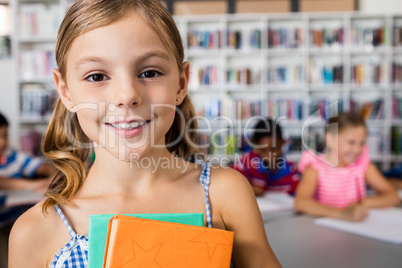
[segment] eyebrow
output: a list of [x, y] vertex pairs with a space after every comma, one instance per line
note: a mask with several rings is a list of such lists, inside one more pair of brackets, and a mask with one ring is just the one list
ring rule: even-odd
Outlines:
[[75, 67], [77, 69], [82, 65], [84, 65], [90, 63], [95, 63], [106, 64], [107, 62], [103, 59], [102, 58], [89, 56], [90, 57], [84, 57], [80, 59], [76, 62]]
[[[168, 54], [162, 51], [155, 50], [157, 51], [151, 51], [147, 52], [139, 57], [136, 61], [137, 62], [143, 62], [150, 58], [156, 58], [163, 61], [170, 62], [171, 58]], [[84, 57], [80, 59], [76, 62], [75, 67], [77, 69], [82, 65], [84, 65], [90, 63], [94, 63], [105, 64], [109, 63], [104, 59], [99, 57], [88, 56], [90, 57]]]

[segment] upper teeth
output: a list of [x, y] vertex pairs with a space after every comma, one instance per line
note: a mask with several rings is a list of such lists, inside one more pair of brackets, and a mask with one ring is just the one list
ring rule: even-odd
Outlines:
[[141, 126], [147, 123], [145, 122], [147, 121], [142, 121], [144, 122], [137, 122], [125, 123], [111, 124], [112, 126], [116, 128], [123, 129], [127, 130], [135, 128], [139, 126]]

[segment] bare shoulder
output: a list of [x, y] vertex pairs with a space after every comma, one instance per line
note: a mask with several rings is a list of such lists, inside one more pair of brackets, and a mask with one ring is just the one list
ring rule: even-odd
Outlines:
[[248, 180], [239, 172], [231, 168], [211, 166], [211, 173], [210, 192], [211, 202], [214, 208], [219, 210], [222, 217], [228, 219], [228, 218], [237, 217], [239, 212], [252, 210], [259, 213], [258, 207], [256, 201], [255, 195]]
[[[46, 263], [49, 254], [47, 251], [49, 247], [52, 237], [54, 237], [56, 232], [57, 224], [55, 226], [57, 214], [54, 210], [49, 209], [45, 215], [42, 211], [43, 200], [28, 210], [21, 216], [16, 221], [13, 226], [10, 234], [9, 245], [10, 249], [9, 260], [10, 267], [22, 267], [26, 261], [39, 265], [43, 267]], [[26, 256], [23, 259], [17, 256]]]
[[239, 192], [247, 191], [245, 192], [251, 191], [252, 194], [252, 189], [248, 181], [241, 173], [234, 169], [230, 168], [211, 165], [211, 189], [213, 188], [218, 191], [231, 191]]

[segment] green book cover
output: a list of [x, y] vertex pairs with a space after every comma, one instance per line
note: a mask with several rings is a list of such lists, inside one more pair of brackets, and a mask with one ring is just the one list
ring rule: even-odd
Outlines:
[[[99, 268], [103, 266], [104, 253], [105, 251], [107, 236], [108, 225], [109, 221], [115, 214], [100, 214], [96, 215], [89, 215], [89, 227], [88, 250], [88, 268]], [[132, 216], [140, 218], [170, 222], [191, 225], [204, 227], [204, 213], [179, 213], [177, 214], [121, 214], [123, 215]]]

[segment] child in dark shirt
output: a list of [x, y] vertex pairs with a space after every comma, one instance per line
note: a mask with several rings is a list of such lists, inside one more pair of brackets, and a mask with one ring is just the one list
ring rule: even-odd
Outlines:
[[251, 139], [252, 145], [252, 151], [247, 153], [236, 163], [232, 167], [243, 174], [250, 182], [256, 196], [262, 195], [267, 191], [282, 191], [294, 194], [300, 177], [296, 167], [293, 163], [287, 161], [282, 153], [282, 147], [285, 142], [282, 136], [282, 129], [275, 121], [270, 118], [259, 119], [254, 129]]

